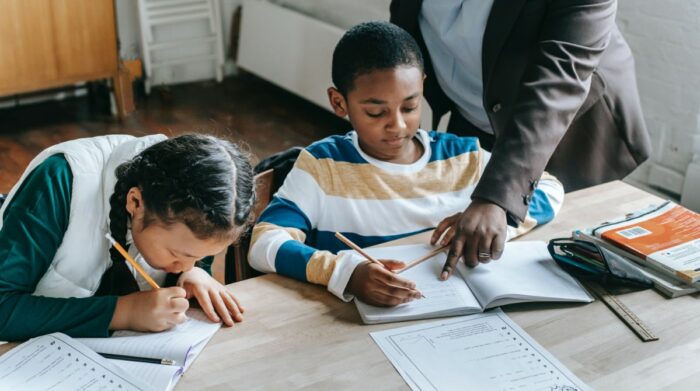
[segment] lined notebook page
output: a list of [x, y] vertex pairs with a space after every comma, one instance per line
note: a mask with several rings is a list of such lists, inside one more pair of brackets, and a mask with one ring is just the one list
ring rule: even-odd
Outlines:
[[546, 243], [541, 241], [521, 241], [507, 243], [501, 259], [480, 265], [474, 268], [467, 268], [460, 262], [458, 269], [484, 308], [491, 308], [508, 304], [526, 301], [555, 301], [578, 302], [591, 302], [593, 299], [577, 281], [557, 265], [548, 252]]
[[116, 331], [111, 338], [88, 338], [77, 339], [97, 352], [145, 357], [174, 359], [177, 364], [172, 366], [124, 361], [125, 360], [109, 360], [113, 363], [126, 370], [134, 376], [151, 384], [157, 384], [158, 389], [169, 389], [173, 387], [184, 370], [188, 368], [210, 339], [220, 329], [221, 323], [212, 323], [200, 309], [190, 309], [187, 313], [188, 318], [186, 322], [170, 330], [158, 333], [144, 333], [129, 331]]
[[[442, 253], [400, 274], [400, 276], [415, 282], [418, 289], [424, 294], [425, 298], [418, 299], [398, 306], [389, 308], [372, 306], [355, 299], [358, 309], [365, 323], [383, 322], [397, 320], [405, 320], [424, 317], [429, 314], [436, 316], [454, 314], [461, 314], [481, 311], [481, 307], [474, 296], [459, 275], [453, 274], [446, 282], [438, 279], [447, 256]], [[390, 259], [408, 262], [432, 251], [434, 247], [424, 244], [376, 248], [365, 249], [368, 253], [378, 259]]]

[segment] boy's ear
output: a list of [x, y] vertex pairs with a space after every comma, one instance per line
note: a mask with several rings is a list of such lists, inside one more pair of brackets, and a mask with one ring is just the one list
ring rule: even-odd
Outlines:
[[344, 96], [334, 87], [328, 87], [327, 92], [330, 104], [334, 111], [336, 115], [342, 118], [348, 116], [347, 102]]

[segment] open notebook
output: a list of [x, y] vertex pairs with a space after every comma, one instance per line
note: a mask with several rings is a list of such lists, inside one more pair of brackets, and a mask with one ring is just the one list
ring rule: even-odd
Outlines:
[[[537, 241], [507, 242], [502, 259], [470, 269], [460, 262], [455, 273], [446, 281], [438, 280], [447, 255], [442, 253], [401, 274], [401, 276], [413, 281], [426, 297], [391, 308], [376, 307], [366, 304], [356, 299], [355, 302], [364, 323], [369, 324], [471, 314], [483, 311], [487, 309], [514, 303], [536, 301], [590, 302], [594, 300], [577, 281], [561, 269], [551, 258], [544, 242]], [[417, 258], [431, 251], [432, 247], [428, 245], [408, 245], [365, 249], [369, 254], [379, 259], [393, 259], [407, 262]]]
[[117, 331], [109, 338], [80, 338], [76, 340], [97, 352], [145, 357], [162, 358], [175, 360], [175, 365], [164, 365], [118, 360], [108, 360], [113, 364], [121, 368], [134, 377], [151, 385], [157, 390], [169, 390], [173, 388], [184, 372], [189, 367], [221, 325], [210, 321], [200, 309], [191, 309], [187, 312], [188, 320], [172, 329], [158, 333], [144, 333], [129, 331]]

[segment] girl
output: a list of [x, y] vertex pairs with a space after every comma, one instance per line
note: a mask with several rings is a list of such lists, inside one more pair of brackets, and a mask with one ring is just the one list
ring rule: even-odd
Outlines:
[[[190, 298], [195, 298], [211, 321], [222, 321], [229, 326], [241, 321], [243, 309], [232, 294], [208, 274], [213, 255], [223, 251], [245, 230], [255, 199], [252, 168], [247, 158], [234, 144], [211, 136], [187, 135], [171, 139], [158, 135], [137, 138], [123, 135], [111, 135], [70, 141], [48, 148], [33, 160], [0, 209], [0, 340], [20, 340], [58, 331], [77, 337], [105, 337], [112, 330], [162, 331], [184, 321]], [[128, 249], [130, 254], [163, 289], [152, 289], [104, 237], [107, 233]]]

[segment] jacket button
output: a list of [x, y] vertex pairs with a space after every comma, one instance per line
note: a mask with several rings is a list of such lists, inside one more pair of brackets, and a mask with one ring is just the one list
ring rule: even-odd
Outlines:
[[536, 188], [538, 184], [539, 181], [538, 180], [534, 180], [532, 181], [531, 182], [531, 189], [532, 191], [536, 190]]
[[524, 195], [522, 196], [523, 202], [525, 205], [529, 205], [531, 198], [531, 196], [529, 195]]
[[493, 105], [492, 110], [493, 113], [496, 113], [501, 110], [502, 107], [500, 103], [495, 103], [497, 104]]

